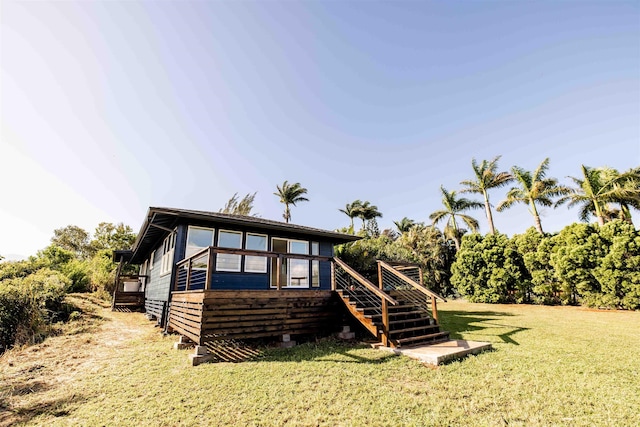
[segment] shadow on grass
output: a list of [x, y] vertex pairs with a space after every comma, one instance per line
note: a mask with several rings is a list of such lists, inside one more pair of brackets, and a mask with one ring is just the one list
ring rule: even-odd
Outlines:
[[386, 363], [397, 356], [395, 354], [384, 352], [368, 352], [362, 351], [370, 349], [370, 346], [359, 343], [341, 341], [330, 338], [326, 338], [316, 342], [307, 342], [288, 349], [280, 348], [267, 349], [259, 360], [269, 362], [330, 362], [345, 363], [368, 364], [381, 364]]
[[86, 400], [85, 398], [75, 394], [63, 398], [48, 400], [40, 400], [28, 405], [20, 405], [20, 396], [31, 394], [43, 393], [53, 388], [52, 386], [45, 383], [31, 381], [23, 384], [15, 383], [11, 386], [9, 391], [4, 393], [0, 393], [0, 395], [4, 395], [0, 404], [0, 426], [7, 426], [26, 423], [41, 415], [47, 414], [57, 417], [67, 416], [72, 411], [71, 407]]
[[513, 335], [531, 328], [528, 328], [500, 323], [494, 323], [509, 317], [514, 317], [515, 315], [510, 313], [491, 311], [440, 311], [440, 324], [443, 330], [449, 331], [451, 339], [463, 339], [463, 333], [484, 331], [489, 335], [493, 335], [487, 330], [492, 329], [507, 329], [507, 332], [492, 334], [508, 344], [519, 345], [517, 341], [513, 339]]

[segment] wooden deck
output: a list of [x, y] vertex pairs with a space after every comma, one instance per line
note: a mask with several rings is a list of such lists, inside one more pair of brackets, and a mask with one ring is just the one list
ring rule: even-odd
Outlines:
[[202, 345], [208, 342], [225, 339], [242, 339], [280, 336], [286, 334], [295, 335], [331, 332], [338, 328], [339, 311], [336, 307], [338, 302], [331, 291], [315, 290], [276, 290], [258, 291], [201, 290], [173, 292], [169, 312], [169, 330], [187, 337], [197, 344]]

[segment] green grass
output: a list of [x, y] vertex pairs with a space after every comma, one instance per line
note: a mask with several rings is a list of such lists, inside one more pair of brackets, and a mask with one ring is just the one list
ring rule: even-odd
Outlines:
[[[491, 342], [495, 350], [433, 368], [410, 359], [356, 345], [347, 345], [331, 340], [300, 345], [292, 349], [265, 349], [260, 360], [240, 363], [212, 363], [190, 368], [188, 361], [189, 350], [175, 351], [171, 347], [175, 337], [163, 337], [139, 314], [115, 313], [105, 326], [126, 328], [133, 335], [119, 341], [99, 334], [76, 334], [61, 349], [77, 343], [78, 364], [70, 363], [73, 351], [56, 365], [45, 357], [20, 361], [18, 352], [4, 359], [13, 365], [0, 372], [0, 383], [9, 384], [5, 421], [37, 425], [126, 425], [313, 426], [572, 425], [640, 426], [640, 313], [591, 311], [583, 308], [470, 304], [458, 301], [439, 305], [442, 325], [456, 338]], [[64, 337], [54, 337], [49, 346], [55, 348]], [[44, 383], [29, 392], [28, 386], [38, 382]], [[69, 369], [55, 368], [70, 362]]]

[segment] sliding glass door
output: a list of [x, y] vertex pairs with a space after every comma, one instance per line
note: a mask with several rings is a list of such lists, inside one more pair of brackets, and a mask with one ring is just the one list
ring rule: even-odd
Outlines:
[[[282, 268], [280, 274], [280, 286], [283, 288], [309, 288], [309, 261], [307, 260], [282, 258]], [[272, 238], [272, 251], [278, 253], [302, 254], [309, 255], [309, 242], [305, 241], [277, 238]], [[271, 287], [277, 287], [276, 279], [277, 263], [277, 258], [271, 258]]]

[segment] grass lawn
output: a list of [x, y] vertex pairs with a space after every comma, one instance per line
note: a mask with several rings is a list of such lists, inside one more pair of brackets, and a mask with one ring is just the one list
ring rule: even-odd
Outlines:
[[330, 340], [301, 345], [291, 349], [265, 349], [258, 361], [238, 363], [210, 363], [190, 368], [187, 356], [192, 350], [172, 350], [173, 337], [164, 337], [139, 313], [112, 313], [103, 307], [95, 310], [92, 318], [105, 317], [97, 327], [76, 328], [76, 334], [54, 337], [39, 345], [5, 354], [0, 360], [0, 424], [55, 425], [100, 425], [171, 426], [175, 425], [254, 426], [382, 426], [585, 425], [640, 426], [640, 312], [595, 311], [582, 308], [475, 304], [453, 301], [439, 305], [442, 326], [453, 333], [451, 337], [492, 342], [495, 350], [434, 368], [409, 359], [359, 345], [349, 345]]

